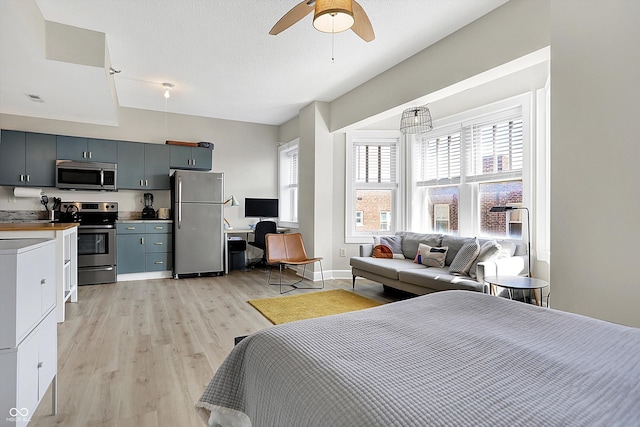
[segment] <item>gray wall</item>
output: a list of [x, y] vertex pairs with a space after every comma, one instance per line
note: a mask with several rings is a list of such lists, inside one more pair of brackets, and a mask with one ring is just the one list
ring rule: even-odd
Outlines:
[[637, 121], [638, 103], [640, 96], [640, 56], [635, 45], [640, 38], [640, 2], [628, 0], [590, 1], [564, 0], [552, 2], [551, 15], [552, 60], [551, 65], [551, 258], [552, 304], [556, 308], [629, 325], [640, 327], [640, 278], [637, 267], [640, 254], [640, 223], [637, 216], [640, 211], [640, 150]]

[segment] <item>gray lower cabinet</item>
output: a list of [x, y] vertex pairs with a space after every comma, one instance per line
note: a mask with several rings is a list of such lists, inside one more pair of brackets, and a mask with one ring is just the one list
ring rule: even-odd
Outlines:
[[211, 170], [212, 164], [212, 150], [207, 148], [175, 145], [170, 145], [170, 167], [173, 169], [200, 170]]
[[151, 222], [117, 222], [117, 268], [118, 274], [123, 274], [172, 270], [172, 223], [167, 223]]
[[0, 136], [0, 185], [17, 186], [54, 187], [55, 183], [56, 135], [6, 130], [2, 130]]
[[85, 161], [113, 163], [117, 163], [117, 141], [111, 140], [96, 139], [81, 137], [77, 137], [57, 135], [57, 159], [64, 160]]
[[170, 151], [168, 145], [157, 144], [135, 143], [131, 142], [119, 141], [117, 154], [118, 162], [118, 176], [117, 180], [119, 189], [150, 190], [166, 190], [170, 189], [169, 171], [170, 155]]

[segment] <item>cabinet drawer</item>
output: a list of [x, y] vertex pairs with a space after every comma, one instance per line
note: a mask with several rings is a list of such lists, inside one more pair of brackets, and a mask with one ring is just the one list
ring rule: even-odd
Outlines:
[[124, 222], [122, 223], [117, 223], [116, 228], [117, 226], [117, 234], [140, 234], [145, 233], [145, 223], [128, 223]]
[[166, 252], [171, 252], [172, 250], [171, 245], [172, 247], [171, 235], [167, 234], [147, 234], [145, 240], [145, 248], [147, 253]]
[[171, 233], [172, 231], [172, 225], [174, 224], [168, 223], [145, 223], [146, 229], [145, 227], [146, 233]]
[[163, 271], [172, 269], [172, 253], [147, 253], [146, 258], [146, 271]]

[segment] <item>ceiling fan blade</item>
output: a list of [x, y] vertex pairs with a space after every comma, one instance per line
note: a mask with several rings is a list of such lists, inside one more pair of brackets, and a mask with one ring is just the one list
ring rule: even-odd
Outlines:
[[375, 39], [375, 35], [370, 21], [366, 13], [360, 4], [354, 0], [353, 0], [352, 5], [353, 3], [354, 23], [351, 28], [357, 35], [365, 41], [369, 42]]
[[276, 35], [285, 30], [302, 19], [312, 11], [314, 10], [315, 1], [305, 0], [301, 2], [286, 13], [273, 27], [268, 34]]

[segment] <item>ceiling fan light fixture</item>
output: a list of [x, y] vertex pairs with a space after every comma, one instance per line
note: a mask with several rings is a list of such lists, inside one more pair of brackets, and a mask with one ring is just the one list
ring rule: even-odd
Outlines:
[[313, 24], [315, 28], [319, 31], [327, 33], [336, 33], [348, 30], [353, 26], [354, 22], [352, 0], [316, 0]]

